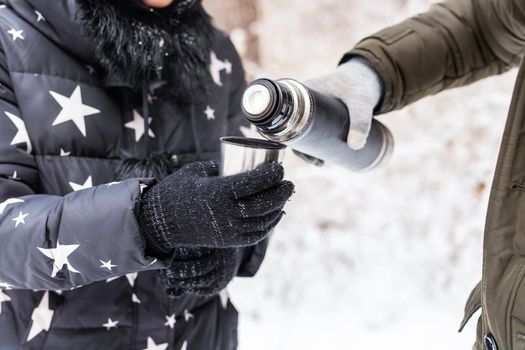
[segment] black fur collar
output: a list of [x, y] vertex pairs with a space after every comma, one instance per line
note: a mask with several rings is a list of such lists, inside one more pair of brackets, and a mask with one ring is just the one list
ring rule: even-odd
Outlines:
[[180, 0], [166, 8], [155, 10], [144, 5], [141, 0], [77, 0], [79, 4], [78, 18], [82, 32], [92, 44], [97, 60], [104, 70], [107, 84], [125, 86], [139, 89], [144, 81], [165, 80], [170, 88], [170, 95], [178, 95], [199, 92], [206, 94], [211, 80], [209, 69], [213, 30], [211, 19], [202, 6], [200, 0]]

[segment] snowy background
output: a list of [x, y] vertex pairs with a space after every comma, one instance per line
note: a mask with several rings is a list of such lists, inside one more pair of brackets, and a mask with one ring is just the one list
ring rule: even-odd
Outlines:
[[[475, 317], [461, 335], [457, 333], [466, 298], [481, 276], [482, 233], [489, 192], [516, 71], [467, 87], [453, 90], [423, 100], [403, 110], [380, 118], [393, 131], [397, 147], [392, 161], [386, 168], [365, 174], [355, 174], [333, 167], [316, 168], [302, 163], [290, 153], [285, 163], [288, 178], [295, 183], [297, 192], [287, 209], [288, 213], [274, 236], [265, 262], [256, 278], [248, 280], [237, 279], [230, 288], [233, 301], [240, 312], [240, 350], [355, 349], [470, 349], [474, 339]], [[253, 76], [292, 77], [301, 80], [328, 72], [335, 66], [342, 54], [364, 36], [426, 9], [434, 1], [424, 0], [315, 0], [266, 0], [258, 2], [258, 20], [250, 27], [259, 37], [259, 64], [245, 63]], [[241, 50], [245, 35], [241, 30], [233, 30], [233, 37]]]

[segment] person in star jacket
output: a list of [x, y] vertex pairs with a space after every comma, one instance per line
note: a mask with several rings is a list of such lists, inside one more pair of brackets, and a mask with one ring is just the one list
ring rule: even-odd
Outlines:
[[234, 276], [254, 276], [266, 251], [268, 235], [281, 219], [284, 206], [294, 190], [291, 183], [283, 180], [283, 168], [275, 162], [240, 175], [221, 178], [216, 173], [220, 136], [239, 135], [248, 128], [240, 114], [240, 100], [244, 87], [244, 76], [239, 57], [227, 36], [214, 27], [199, 0], [167, 1], [162, 8], [153, 8], [138, 0], [8, 0], [0, 3], [0, 349], [235, 349], [237, 345], [237, 313], [224, 289]]

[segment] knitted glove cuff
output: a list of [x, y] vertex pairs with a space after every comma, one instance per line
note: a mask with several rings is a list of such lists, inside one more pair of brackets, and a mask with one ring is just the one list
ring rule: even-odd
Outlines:
[[353, 57], [348, 61], [338, 66], [332, 82], [335, 95], [340, 97], [344, 100], [365, 103], [370, 103], [374, 109], [379, 103], [383, 94], [383, 83], [381, 78], [375, 70], [374, 70], [366, 59], [359, 57]]
[[142, 194], [140, 206], [140, 211], [138, 219], [140, 230], [146, 242], [146, 255], [153, 256], [159, 258], [165, 257], [169, 255], [171, 250], [171, 246], [168, 239], [169, 235], [167, 229], [163, 223], [165, 222], [160, 193], [154, 187]]

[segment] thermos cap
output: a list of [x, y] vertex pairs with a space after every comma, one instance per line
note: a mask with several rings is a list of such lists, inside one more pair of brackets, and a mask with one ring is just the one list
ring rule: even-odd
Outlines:
[[267, 111], [270, 106], [272, 101], [271, 94], [270, 90], [265, 86], [261, 84], [253, 84], [247, 88], [243, 96], [242, 103], [245, 111], [251, 115], [255, 116], [260, 115]]

